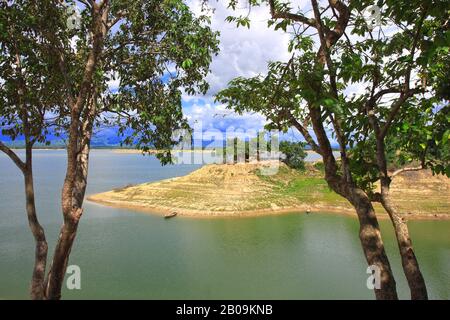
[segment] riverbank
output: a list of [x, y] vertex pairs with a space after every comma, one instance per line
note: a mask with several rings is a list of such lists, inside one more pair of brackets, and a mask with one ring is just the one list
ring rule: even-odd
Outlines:
[[[307, 164], [307, 169], [302, 172], [291, 169], [282, 163], [274, 162], [223, 164], [207, 165], [185, 176], [132, 186], [127, 186], [110, 191], [89, 196], [88, 200], [105, 205], [163, 214], [175, 212], [179, 215], [200, 217], [223, 216], [244, 216], [269, 215], [293, 212], [331, 212], [355, 216], [355, 211], [347, 201], [329, 189], [323, 178], [323, 173], [312, 164]], [[409, 172], [397, 177], [392, 184], [392, 197], [407, 219], [450, 219], [450, 185], [448, 177], [433, 176], [429, 171]], [[380, 205], [375, 204], [375, 209], [380, 218], [387, 218], [387, 214]], [[276, 175], [265, 175], [263, 171], [273, 166], [279, 166]]]

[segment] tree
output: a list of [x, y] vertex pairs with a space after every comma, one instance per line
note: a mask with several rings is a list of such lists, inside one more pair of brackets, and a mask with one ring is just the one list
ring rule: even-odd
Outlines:
[[[68, 126], [67, 171], [62, 193], [62, 205], [64, 221], [48, 278], [46, 294], [49, 299], [60, 299], [61, 284], [82, 211], [83, 201], [87, 183], [88, 165], [92, 129], [96, 120], [103, 120], [100, 116], [104, 111], [116, 115], [113, 119], [120, 128], [120, 133], [125, 135], [125, 128], [131, 128], [133, 133], [125, 138], [125, 143], [134, 143], [146, 152], [152, 146], [166, 151], [158, 156], [165, 162], [170, 161], [170, 147], [178, 141], [172, 140], [172, 131], [188, 127], [181, 110], [181, 94], [183, 89], [188, 93], [204, 92], [209, 88], [204, 79], [207, 73], [212, 54], [218, 52], [216, 34], [207, 26], [209, 22], [207, 16], [195, 17], [183, 1], [112, 1], [83, 1], [85, 7], [81, 13], [81, 25], [75, 34], [78, 38], [76, 51], [84, 62], [80, 78], [69, 76], [71, 72], [78, 73], [79, 69], [73, 71], [63, 62], [77, 59], [74, 52], [65, 48], [61, 55], [61, 73], [66, 75], [67, 104], [70, 112]], [[117, 93], [108, 91], [106, 81], [118, 78], [120, 82]], [[55, 47], [61, 49], [56, 38]]]
[[306, 158], [307, 154], [304, 149], [306, 144], [302, 142], [281, 141], [279, 145], [279, 151], [284, 155], [283, 162], [291, 168], [301, 170], [305, 169], [305, 165], [304, 160]]
[[43, 36], [43, 32], [53, 32], [60, 22], [58, 18], [60, 14], [57, 8], [52, 5], [46, 4], [39, 5], [35, 2], [23, 1], [16, 1], [12, 3], [3, 0], [0, 5], [0, 120], [3, 135], [8, 136], [13, 140], [23, 137], [25, 142], [25, 159], [21, 159], [17, 153], [0, 141], [0, 150], [10, 157], [23, 174], [24, 178], [26, 206], [26, 211], [30, 228], [35, 240], [35, 259], [30, 289], [30, 295], [32, 299], [44, 299], [44, 282], [48, 247], [44, 230], [38, 219], [35, 202], [33, 176], [33, 159], [32, 148], [37, 143], [47, 143], [46, 135], [55, 125], [54, 119], [61, 101], [61, 79], [57, 70], [57, 64], [53, 54], [48, 48]]
[[[216, 99], [239, 112], [252, 110], [264, 114], [274, 127], [284, 130], [291, 126], [296, 127], [314, 151], [322, 156], [325, 168], [325, 178], [330, 188], [345, 198], [355, 207], [360, 225], [359, 236], [368, 264], [377, 266], [381, 272], [381, 289], [374, 289], [377, 299], [397, 299], [396, 285], [382, 239], [372, 202], [380, 201], [390, 215], [398, 241], [404, 270], [413, 299], [427, 299], [427, 291], [410, 240], [406, 224], [394, 209], [389, 196], [390, 177], [388, 172], [385, 145], [387, 140], [396, 135], [396, 130], [405, 114], [417, 114], [437, 101], [432, 93], [442, 86], [442, 82], [433, 83], [437, 77], [433, 77], [428, 82], [415, 78], [414, 73], [428, 79], [428, 70], [437, 69], [432, 73], [441, 75], [446, 72], [432, 63], [434, 58], [448, 55], [448, 28], [442, 27], [447, 8], [444, 1], [395, 1], [377, 2], [381, 7], [380, 26], [375, 28], [363, 18], [362, 10], [372, 4], [368, 1], [347, 1], [331, 0], [321, 5], [315, 0], [310, 0], [310, 8], [314, 17], [308, 17], [300, 10], [294, 11], [289, 2], [270, 1], [251, 1], [252, 5], [268, 4], [272, 18], [268, 23], [286, 31], [289, 25], [293, 34], [288, 48], [292, 55], [288, 62], [271, 62], [266, 77], [238, 78], [231, 81], [228, 88], [218, 94]], [[326, 133], [330, 131], [338, 142], [341, 156], [338, 162], [333, 155], [330, 138]], [[363, 93], [350, 95], [345, 90], [358, 83], [365, 89]], [[395, 33], [386, 35], [385, 28], [389, 21], [395, 29]], [[381, 180], [381, 192], [373, 192], [373, 182]], [[248, 17], [232, 17], [228, 20], [240, 23]]]
[[[94, 126], [115, 124], [125, 143], [136, 145], [144, 151], [154, 148], [165, 150], [158, 155], [163, 164], [171, 161], [170, 148], [178, 142], [171, 136], [174, 130], [189, 127], [181, 111], [181, 98], [183, 90], [189, 94], [206, 92], [208, 85], [204, 79], [208, 72], [212, 55], [218, 52], [217, 34], [208, 27], [209, 19], [206, 15], [194, 16], [182, 0], [148, 1], [65, 1], [49, 0], [34, 4], [39, 10], [59, 8], [58, 23], [64, 21], [64, 25], [54, 23], [51, 28], [43, 28], [40, 23], [35, 26], [41, 33], [45, 46], [56, 60], [58, 80], [62, 88], [50, 87], [64, 101], [58, 105], [56, 123], [67, 132], [67, 168], [61, 196], [63, 221], [51, 264], [44, 282], [44, 292], [40, 294], [47, 299], [60, 299], [61, 289], [71, 250], [83, 210], [83, 202], [87, 184], [90, 144]], [[110, 89], [108, 82], [116, 80], [120, 83], [116, 89]], [[24, 3], [17, 2], [17, 11], [24, 11]], [[74, 18], [74, 12], [79, 12], [79, 20]], [[21, 23], [16, 20], [10, 20], [14, 24]], [[5, 0], [3, 6], [11, 6]]]

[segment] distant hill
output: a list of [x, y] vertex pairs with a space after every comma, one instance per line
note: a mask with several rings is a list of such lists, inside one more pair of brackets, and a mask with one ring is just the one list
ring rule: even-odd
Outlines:
[[[120, 148], [121, 146], [122, 138], [117, 136], [117, 128], [113, 127], [108, 127], [94, 132], [91, 144], [93, 148]], [[65, 137], [58, 137], [53, 134], [49, 134], [47, 137], [50, 142], [50, 145], [42, 144], [36, 144], [36, 148], [65, 148]], [[200, 146], [203, 148], [220, 148], [224, 145], [224, 141], [220, 140], [195, 140], [193, 142], [194, 146]], [[8, 136], [3, 136], [0, 132], [0, 140], [10, 147], [19, 148], [23, 148], [25, 145], [23, 137], [20, 137], [13, 142]], [[331, 146], [335, 149], [339, 147], [336, 143]], [[287, 138], [282, 136], [279, 140], [286, 140]], [[310, 149], [310, 147], [306, 145], [306, 149]]]

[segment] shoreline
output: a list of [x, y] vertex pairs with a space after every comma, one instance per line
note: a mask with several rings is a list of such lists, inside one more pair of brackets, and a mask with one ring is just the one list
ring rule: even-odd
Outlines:
[[[106, 206], [121, 208], [162, 215], [166, 215], [175, 212], [180, 216], [193, 217], [248, 217], [294, 213], [331, 213], [357, 217], [355, 209], [344, 199], [330, 190], [321, 173], [313, 163], [309, 163], [304, 171], [298, 171], [290, 168], [283, 163], [277, 162], [277, 173], [272, 175], [260, 175], [261, 170], [273, 166], [273, 161], [232, 164], [214, 164], [206, 165], [186, 175], [157, 181], [126, 186], [99, 193], [87, 195], [86, 199], [91, 202]], [[444, 178], [434, 176], [429, 172], [414, 172], [398, 178], [393, 186], [393, 196], [405, 220], [450, 220], [448, 196], [450, 185]], [[380, 204], [373, 203], [376, 216], [381, 219], [389, 219], [389, 215]]]
[[[255, 210], [231, 211], [196, 210], [180, 208], [172, 208], [125, 203], [124, 201], [115, 201], [100, 199], [95, 194], [87, 196], [86, 200], [94, 204], [110, 207], [126, 209], [143, 213], [163, 216], [176, 211], [178, 216], [193, 218], [242, 218], [251, 217], [270, 216], [296, 213], [301, 214], [335, 214], [357, 218], [355, 210], [350, 208], [322, 205], [306, 205], [291, 207], [282, 207], [275, 209], [271, 208]], [[450, 214], [424, 214], [417, 213], [402, 215], [406, 220], [450, 220]], [[387, 213], [376, 213], [378, 219], [386, 220], [390, 218]]]

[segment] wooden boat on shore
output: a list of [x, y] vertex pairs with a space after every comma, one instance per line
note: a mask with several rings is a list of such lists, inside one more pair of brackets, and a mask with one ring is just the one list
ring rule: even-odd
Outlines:
[[171, 212], [173, 213], [169, 213], [164, 216], [164, 219], [167, 219], [175, 217], [177, 214], [177, 212]]

